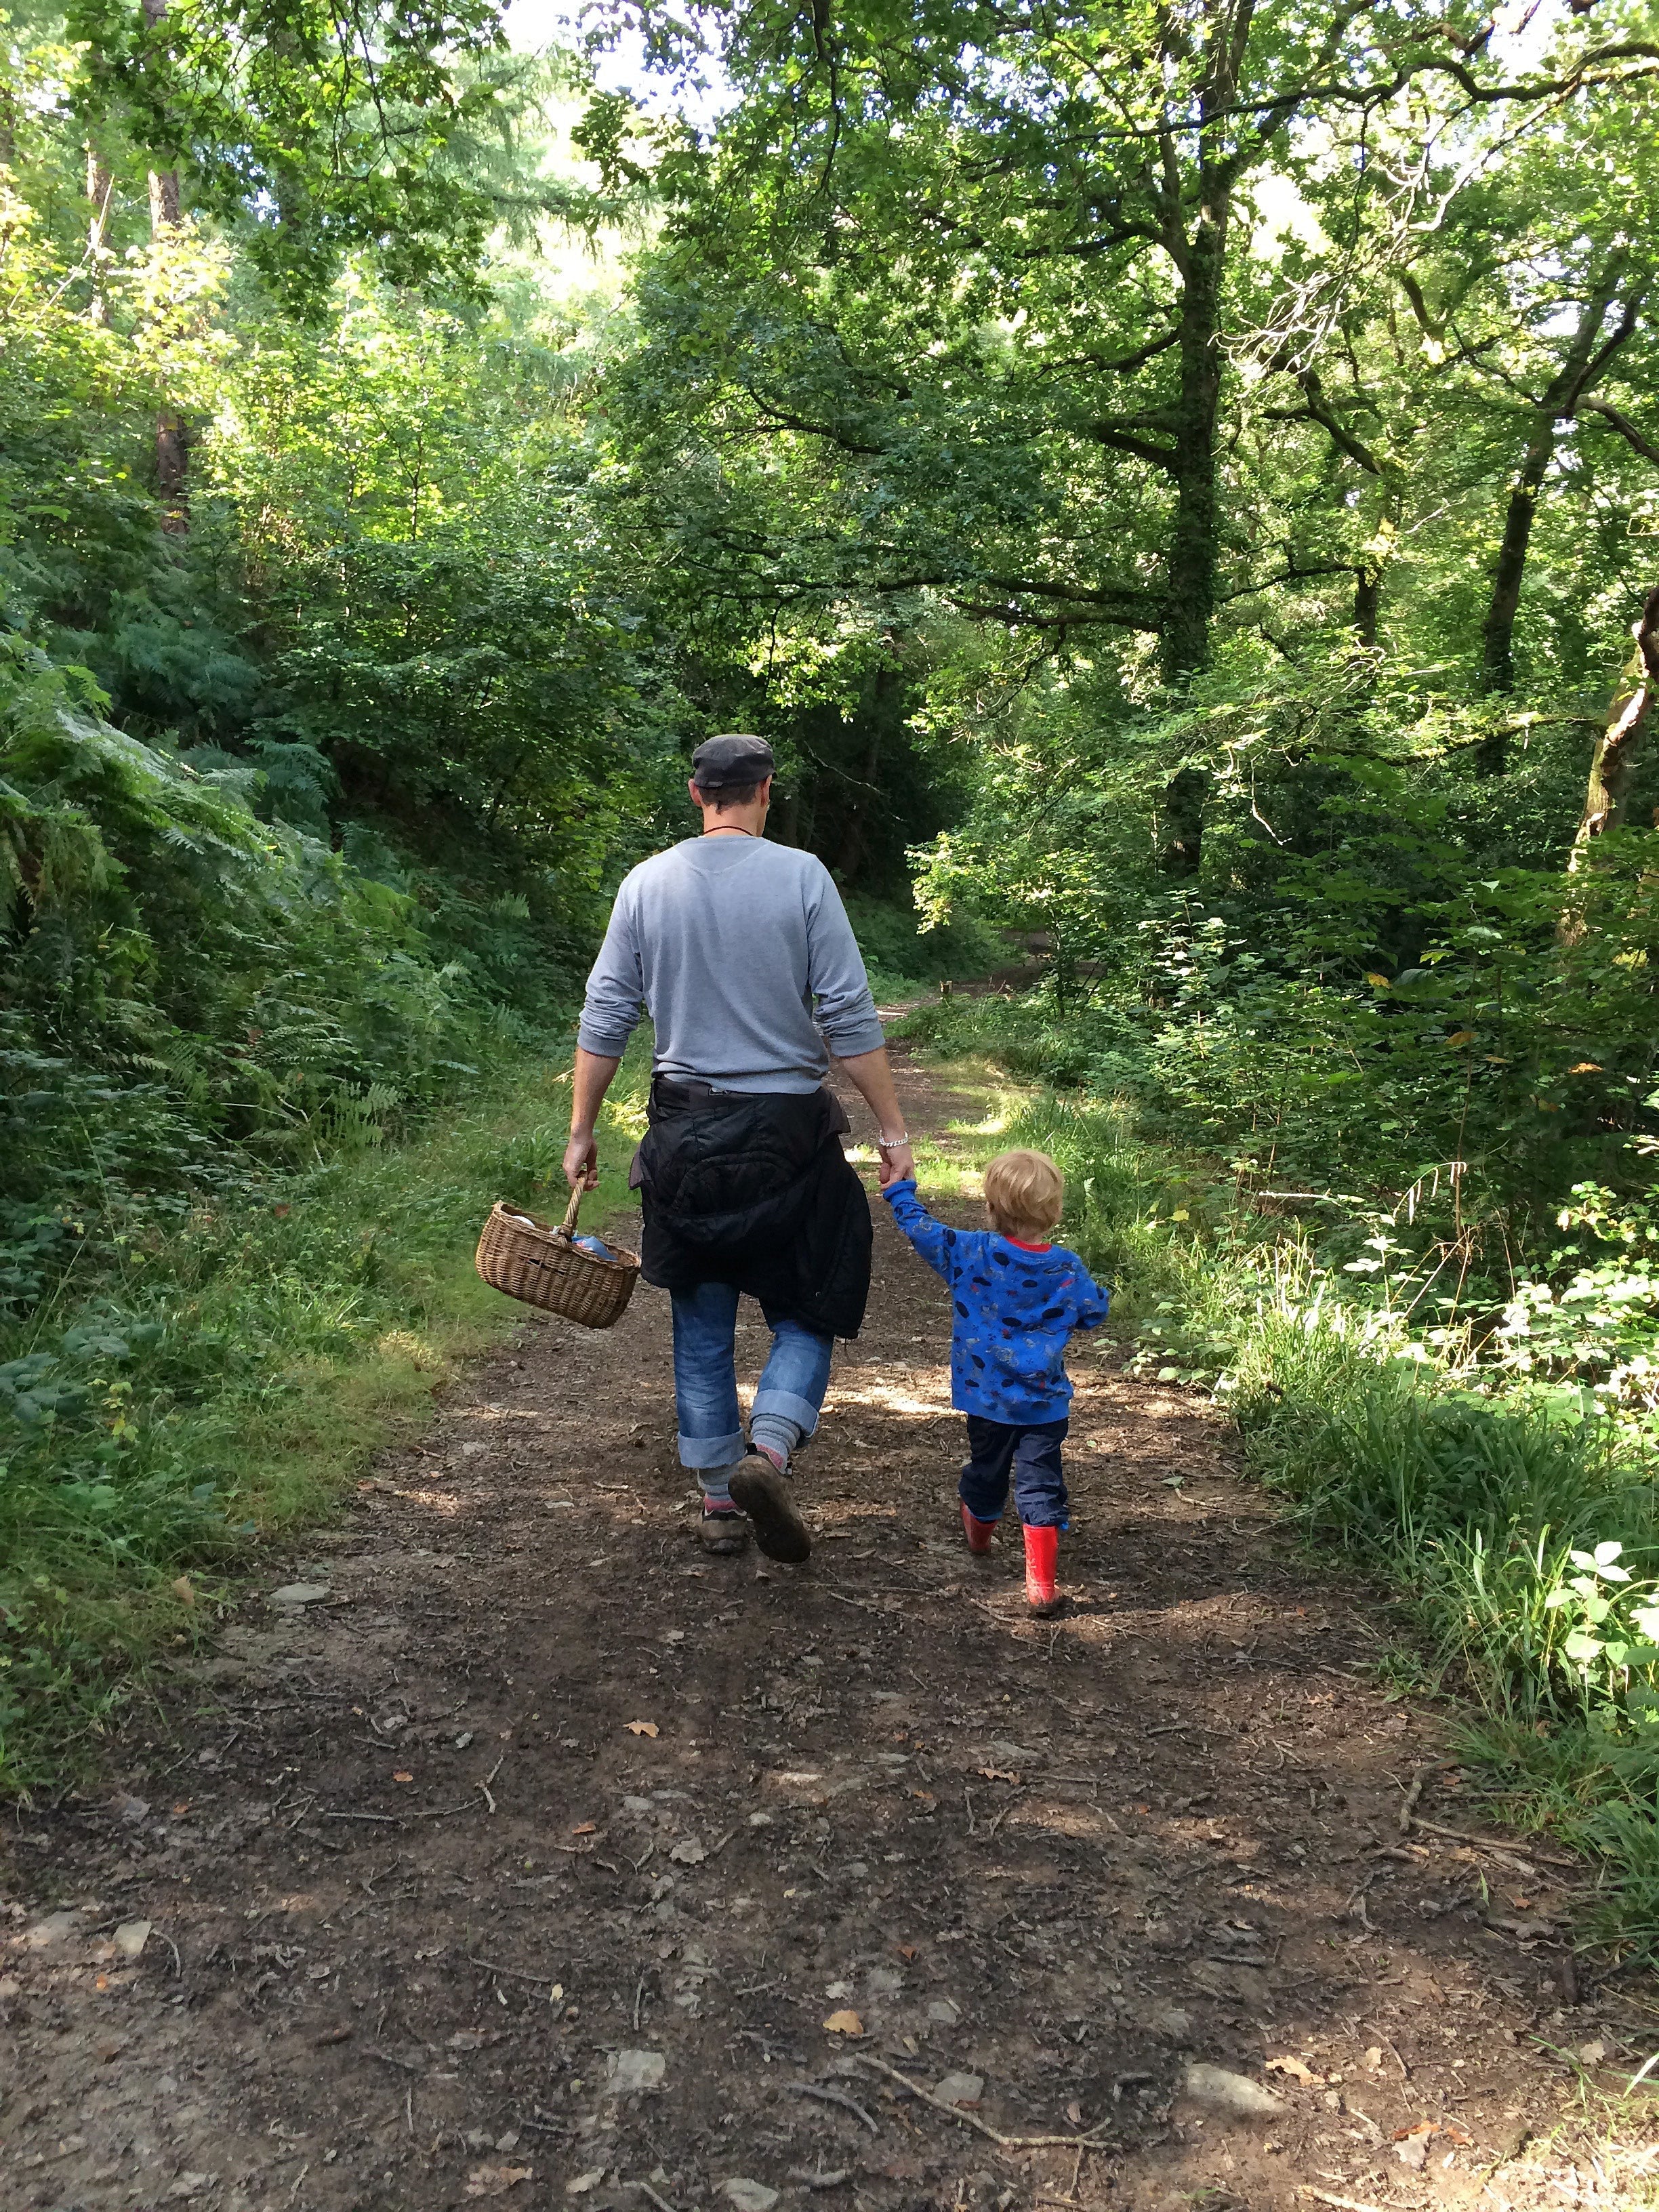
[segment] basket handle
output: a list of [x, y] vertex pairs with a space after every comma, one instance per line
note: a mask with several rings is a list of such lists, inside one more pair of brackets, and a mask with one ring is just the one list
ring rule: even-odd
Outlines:
[[562, 1232], [568, 1241], [574, 1237], [577, 1225], [580, 1206], [585, 1193], [585, 1182], [580, 1180], [573, 1187], [562, 1227]]

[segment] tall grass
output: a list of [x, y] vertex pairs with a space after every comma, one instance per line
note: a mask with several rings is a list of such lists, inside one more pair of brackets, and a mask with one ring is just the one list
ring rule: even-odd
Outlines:
[[1418, 1667], [1458, 1699], [1460, 1753], [1486, 1776], [1496, 1808], [1522, 1827], [1544, 1828], [1600, 1859], [1604, 1880], [1585, 1920], [1586, 1932], [1630, 1950], [1659, 1954], [1659, 1499], [1655, 1468], [1610, 1421], [1575, 1417], [1559, 1395], [1470, 1387], [1468, 1376], [1425, 1360], [1387, 1310], [1346, 1291], [1292, 1226], [1205, 1206], [1203, 1172], [1139, 1139], [1128, 1105], [1049, 1095], [1031, 1100], [998, 1139], [1040, 1146], [1060, 1160], [1068, 1182], [1067, 1237], [1115, 1287], [1115, 1313], [1134, 1337], [1141, 1366], [1210, 1389], [1232, 1412], [1251, 1471], [1277, 1492], [1312, 1543], [1333, 1548], [1392, 1593], [1411, 1632]]
[[[477, 1279], [471, 1256], [483, 1216], [497, 1197], [561, 1212], [568, 1088], [542, 1051], [520, 1047], [406, 1143], [343, 1146], [322, 1164], [195, 1206], [177, 1226], [77, 1304], [72, 1279], [0, 1346], [14, 1388], [0, 1402], [0, 1796], [52, 1784], [86, 1763], [156, 1650], [205, 1629], [266, 1536], [326, 1515], [373, 1452], [418, 1419], [461, 1358], [509, 1329], [521, 1311]], [[643, 1079], [638, 1054], [627, 1066], [601, 1146], [606, 1170], [593, 1212], [625, 1202], [629, 1127]]]

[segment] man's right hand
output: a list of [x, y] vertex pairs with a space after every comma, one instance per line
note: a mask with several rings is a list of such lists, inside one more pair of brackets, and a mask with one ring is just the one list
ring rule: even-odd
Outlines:
[[912, 1148], [907, 1144], [890, 1150], [878, 1149], [879, 1186], [884, 1190], [894, 1182], [903, 1180], [915, 1180], [915, 1170]]
[[574, 1189], [579, 1187], [590, 1190], [597, 1187], [599, 1177], [596, 1140], [592, 1132], [585, 1135], [573, 1130], [564, 1154], [563, 1166], [568, 1185]]

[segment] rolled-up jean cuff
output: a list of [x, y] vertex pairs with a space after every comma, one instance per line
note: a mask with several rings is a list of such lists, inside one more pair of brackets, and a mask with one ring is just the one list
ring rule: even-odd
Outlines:
[[734, 1466], [744, 1456], [745, 1439], [740, 1430], [726, 1436], [717, 1437], [689, 1437], [683, 1433], [678, 1436], [678, 1455], [681, 1465], [692, 1470], [720, 1470]]
[[750, 1416], [769, 1415], [787, 1419], [796, 1425], [804, 1441], [814, 1433], [819, 1419], [819, 1408], [810, 1401], [794, 1394], [775, 1389], [758, 1389], [753, 1401]]

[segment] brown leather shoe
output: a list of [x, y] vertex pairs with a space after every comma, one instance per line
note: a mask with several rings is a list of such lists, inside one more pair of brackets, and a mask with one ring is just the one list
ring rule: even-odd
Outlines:
[[750, 1519], [757, 1547], [768, 1558], [797, 1565], [809, 1558], [812, 1546], [810, 1533], [795, 1504], [792, 1484], [768, 1456], [751, 1452], [728, 1477], [732, 1499]]

